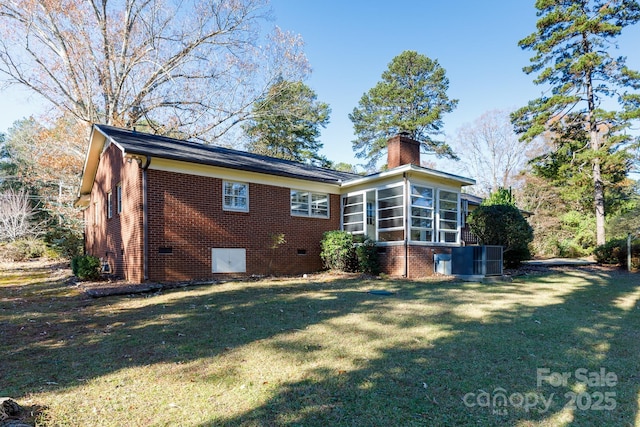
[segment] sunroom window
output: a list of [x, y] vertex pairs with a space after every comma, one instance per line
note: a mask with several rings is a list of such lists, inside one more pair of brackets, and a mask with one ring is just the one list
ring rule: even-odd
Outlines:
[[343, 197], [343, 230], [355, 234], [364, 234], [364, 215], [363, 210], [364, 198], [364, 194], [357, 194]]
[[378, 190], [378, 241], [399, 241], [404, 240], [404, 204], [403, 185], [392, 187]]
[[445, 243], [454, 243], [458, 241], [458, 193], [443, 190], [439, 190], [439, 241]]
[[411, 185], [411, 229], [410, 236], [412, 241], [433, 242], [433, 232], [434, 225], [433, 221], [434, 211], [434, 189], [416, 185]]

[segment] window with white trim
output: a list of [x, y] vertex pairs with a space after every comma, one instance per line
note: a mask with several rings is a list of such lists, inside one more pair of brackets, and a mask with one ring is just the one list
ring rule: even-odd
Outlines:
[[411, 205], [410, 238], [412, 241], [429, 242], [433, 242], [434, 232], [434, 224], [433, 220], [434, 214], [434, 192], [433, 188], [415, 185], [411, 185]]
[[296, 216], [304, 216], [322, 218], [329, 218], [329, 195], [322, 193], [316, 193], [298, 190], [291, 190], [290, 195], [291, 211], [291, 215]]
[[343, 230], [355, 234], [364, 234], [364, 214], [363, 210], [364, 202], [364, 194], [356, 194], [342, 197], [343, 207], [342, 211]]
[[116, 187], [116, 211], [118, 215], [122, 213], [122, 186], [123, 185], [119, 184]]
[[223, 209], [232, 211], [249, 212], [249, 187], [247, 183], [234, 182], [228, 181], [223, 181]]
[[107, 193], [107, 218], [109, 218], [109, 219], [113, 217], [113, 196], [111, 191]]
[[448, 243], [456, 243], [458, 240], [458, 217], [459, 210], [458, 193], [444, 190], [439, 190], [439, 198], [438, 202], [439, 214], [439, 222], [438, 226], [439, 232], [439, 242]]
[[404, 186], [400, 185], [394, 187], [379, 189], [377, 195], [378, 217], [378, 241], [399, 241], [404, 240]]

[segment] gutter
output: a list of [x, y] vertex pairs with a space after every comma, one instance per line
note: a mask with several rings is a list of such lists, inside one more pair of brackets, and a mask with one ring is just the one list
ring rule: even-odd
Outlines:
[[148, 228], [148, 180], [147, 171], [151, 162], [151, 157], [147, 154], [145, 164], [138, 163], [142, 171], [143, 213], [143, 278], [146, 282], [149, 279], [148, 272], [149, 237]]
[[408, 264], [408, 246], [410, 227], [409, 228], [410, 212], [410, 197], [408, 185], [408, 181], [407, 172], [403, 172], [404, 194], [404, 260], [404, 277], [408, 278], [409, 267]]

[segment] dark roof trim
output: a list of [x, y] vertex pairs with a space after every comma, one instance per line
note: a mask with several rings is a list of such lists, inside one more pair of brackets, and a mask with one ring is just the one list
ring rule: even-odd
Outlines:
[[339, 185], [343, 182], [362, 177], [356, 174], [338, 171], [272, 157], [264, 156], [232, 149], [179, 140], [172, 138], [124, 129], [106, 125], [93, 125], [97, 130], [123, 150], [124, 154], [157, 157], [166, 159], [241, 170]]

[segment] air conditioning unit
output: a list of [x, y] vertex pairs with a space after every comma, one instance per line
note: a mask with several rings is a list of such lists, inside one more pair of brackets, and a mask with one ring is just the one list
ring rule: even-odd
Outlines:
[[451, 274], [458, 276], [473, 276], [477, 277], [496, 276], [503, 276], [503, 246], [484, 246], [468, 246], [452, 248], [451, 257]]

